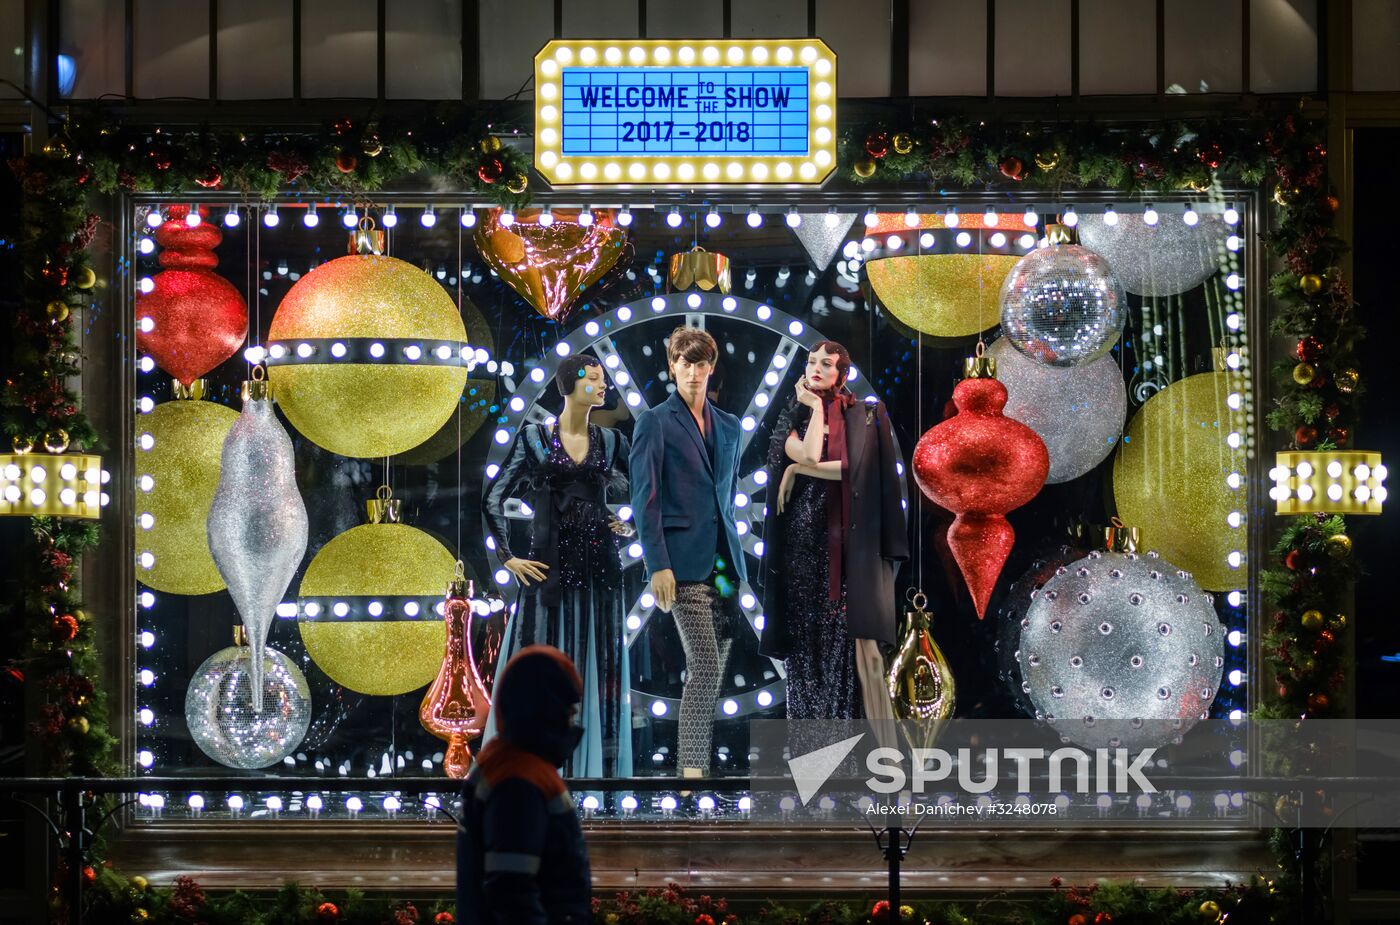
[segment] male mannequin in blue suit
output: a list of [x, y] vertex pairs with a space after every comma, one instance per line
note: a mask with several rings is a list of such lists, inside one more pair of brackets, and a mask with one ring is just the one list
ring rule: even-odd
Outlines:
[[739, 476], [740, 426], [737, 418], [708, 402], [707, 389], [719, 353], [713, 337], [701, 329], [682, 327], [675, 330], [667, 341], [668, 369], [677, 390], [664, 402], [640, 415], [634, 429], [629, 469], [634, 514], [657, 607], [674, 615], [686, 656], [687, 672], [679, 718], [678, 766], [683, 776], [702, 777], [709, 771], [714, 711], [729, 650], [737, 590], [746, 577], [744, 554], [735, 523], [735, 499]]

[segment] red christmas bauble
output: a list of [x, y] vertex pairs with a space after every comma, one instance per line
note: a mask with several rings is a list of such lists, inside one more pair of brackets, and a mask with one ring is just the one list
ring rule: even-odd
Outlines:
[[1334, 427], [1328, 430], [1328, 438], [1337, 448], [1345, 448], [1349, 442], [1350, 435], [1348, 427]]
[[354, 172], [357, 167], [358, 162], [356, 156], [348, 152], [341, 151], [336, 158], [336, 167], [340, 172], [348, 174]]
[[1021, 180], [1024, 174], [1024, 164], [1021, 159], [1014, 156], [1009, 156], [1004, 158], [999, 162], [998, 167], [1001, 173], [1008, 178], [1017, 181]]
[[238, 351], [246, 337], [248, 325], [247, 305], [238, 289], [212, 271], [218, 264], [213, 250], [223, 238], [217, 225], [207, 220], [192, 228], [185, 222], [189, 206], [176, 205], [169, 207], [169, 219], [156, 231], [156, 242], [164, 249], [159, 258], [163, 271], [154, 277], [152, 291], [137, 296], [137, 347], [151, 355], [160, 367], [186, 385], [218, 366]]
[[61, 642], [69, 641], [75, 638], [79, 629], [79, 624], [75, 617], [70, 614], [64, 614], [54, 618], [51, 628], [54, 638]]
[[1329, 422], [1334, 422], [1342, 415], [1342, 409], [1338, 403], [1332, 402], [1327, 405], [1324, 410], [1324, 414]]
[[1318, 435], [1317, 428], [1311, 425], [1304, 424], [1298, 427], [1295, 431], [1295, 442], [1300, 448], [1305, 449], [1309, 448], [1316, 442]]
[[504, 165], [499, 158], [489, 157], [478, 167], [477, 174], [482, 183], [492, 184], [500, 180], [504, 173]]
[[877, 159], [883, 158], [888, 154], [890, 146], [890, 139], [888, 134], [881, 132], [869, 135], [865, 141], [864, 148], [867, 154], [871, 157]]
[[351, 131], [353, 127], [352, 121], [347, 118], [342, 118], [335, 121], [332, 126], [333, 130], [336, 135], [344, 135]]
[[218, 189], [222, 183], [222, 176], [221, 171], [218, 165], [212, 163], [207, 165], [204, 171], [196, 178], [195, 182], [202, 187], [212, 189]]
[[164, 146], [155, 146], [148, 153], [148, 157], [153, 167], [158, 171], [164, 171], [169, 170], [172, 165], [172, 156], [169, 148]]
[[1330, 705], [1330, 700], [1327, 694], [1323, 693], [1315, 693], [1309, 695], [1307, 699], [1307, 705], [1309, 710], [1313, 712], [1323, 712], [1327, 710]]
[[1112, 925], [1114, 920], [1112, 915], [1107, 912], [1100, 912], [1094, 918], [1095, 925]]
[[1302, 565], [1302, 554], [1300, 550], [1296, 549], [1289, 551], [1285, 557], [1285, 564], [1288, 569], [1296, 571]]
[[317, 907], [316, 912], [318, 921], [325, 923], [329, 923], [337, 921], [340, 916], [340, 912], [337, 906], [331, 902], [323, 902]]
[[434, 918], [434, 925], [454, 925], [456, 920], [452, 913], [445, 911], [436, 914]]
[[1321, 358], [1323, 351], [1323, 344], [1313, 336], [1305, 336], [1296, 346], [1295, 353], [1300, 362], [1315, 363]]
[[1003, 515], [1033, 499], [1042, 487], [1049, 471], [1048, 451], [1039, 436], [1030, 428], [1001, 414], [1008, 397], [1006, 387], [993, 378], [967, 378], [957, 385], [952, 396], [959, 413], [928, 430], [919, 441], [913, 456], [914, 477], [921, 490], [935, 503], [956, 515], [947, 535], [949, 546], [972, 596], [979, 619], [983, 617], [997, 579], [1014, 544], [1014, 532]]

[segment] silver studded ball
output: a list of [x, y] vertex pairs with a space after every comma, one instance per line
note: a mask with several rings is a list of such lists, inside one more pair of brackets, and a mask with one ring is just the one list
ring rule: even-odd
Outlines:
[[1208, 595], [1189, 577], [1151, 553], [1144, 556], [1106, 553], [1074, 562], [1047, 582], [1025, 609], [1016, 661], [1037, 719], [1053, 725], [1061, 736], [1082, 746], [1139, 748], [1163, 745], [1183, 734], [1212, 707], [1222, 677], [1224, 632]]
[[994, 645], [997, 657], [998, 677], [1010, 693], [1020, 711], [1027, 716], [1033, 716], [1035, 707], [1030, 700], [1028, 683], [1024, 680], [1018, 661], [1018, 652], [1023, 627], [1030, 605], [1047, 582], [1056, 576], [1058, 569], [1083, 557], [1083, 551], [1066, 545], [1039, 554], [1026, 572], [1010, 585], [997, 613], [997, 635]]

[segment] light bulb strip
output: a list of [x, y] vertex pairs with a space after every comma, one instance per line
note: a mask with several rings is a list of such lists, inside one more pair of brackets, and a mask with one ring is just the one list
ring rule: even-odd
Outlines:
[[1325, 450], [1321, 451], [1283, 451], [1276, 454], [1276, 467], [1269, 473], [1275, 484], [1270, 492], [1279, 515], [1327, 513], [1361, 515], [1381, 514], [1388, 492], [1384, 482], [1388, 474], [1379, 452]]
[[266, 346], [265, 360], [268, 366], [285, 366], [343, 364], [359, 364], [463, 367], [472, 368], [478, 363], [475, 348], [462, 341], [407, 338], [300, 338], [291, 340], [271, 341]]
[[[48, 516], [93, 519], [98, 518], [110, 499], [103, 487], [111, 476], [102, 469], [100, 455], [31, 453], [22, 454], [0, 454], [0, 516]], [[96, 472], [95, 479], [88, 478]]]
[[331, 595], [298, 597], [295, 603], [285, 602], [277, 607], [277, 615], [283, 619], [325, 623], [343, 623], [401, 621], [439, 621], [444, 618], [440, 610], [444, 598], [441, 594], [414, 596], [374, 595]]

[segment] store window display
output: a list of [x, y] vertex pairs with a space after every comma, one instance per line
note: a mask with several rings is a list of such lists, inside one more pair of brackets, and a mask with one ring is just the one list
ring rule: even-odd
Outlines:
[[906, 517], [901, 502], [899, 464], [887, 411], [880, 400], [858, 401], [845, 385], [852, 365], [848, 349], [834, 341], [822, 341], [810, 351], [792, 401], [775, 424], [768, 459], [768, 483], [779, 487], [768, 508], [763, 576], [766, 622], [760, 652], [786, 661], [788, 720], [868, 718], [893, 721], [889, 698], [884, 689], [884, 661], [879, 644], [894, 644], [896, 631], [894, 578], [897, 565], [909, 558]]
[[[617, 546], [618, 537], [631, 537], [634, 528], [614, 516], [607, 506], [609, 495], [618, 496], [627, 491], [629, 442], [619, 431], [590, 423], [590, 412], [604, 404], [608, 384], [601, 364], [592, 356], [576, 355], [561, 361], [555, 380], [565, 406], [553, 423], [534, 423], [520, 429], [506, 463], [485, 496], [483, 506], [499, 560], [521, 584], [497, 662], [502, 669], [517, 652], [534, 643], [552, 644], [572, 658], [582, 678], [581, 721], [584, 731], [569, 768], [574, 776], [628, 776], [632, 774], [629, 655], [623, 642], [624, 578]], [[522, 497], [534, 514], [527, 555], [515, 555], [505, 506], [510, 497]], [[497, 732], [494, 716], [486, 736]]]
[[657, 607], [673, 614], [686, 656], [686, 677], [679, 718], [678, 760], [683, 777], [701, 777], [709, 772], [714, 710], [739, 616], [735, 598], [739, 584], [747, 579], [743, 549], [736, 526], [734, 501], [739, 479], [740, 419], [716, 407], [709, 399], [709, 384], [720, 351], [713, 337], [701, 329], [682, 327], [673, 332], [667, 342], [668, 370], [677, 387], [669, 399], [638, 417], [632, 451], [632, 499]]

